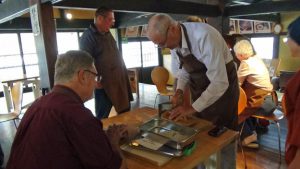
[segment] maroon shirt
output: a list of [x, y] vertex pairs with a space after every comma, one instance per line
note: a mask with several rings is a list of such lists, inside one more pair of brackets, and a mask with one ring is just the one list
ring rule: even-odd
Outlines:
[[286, 141], [286, 154], [285, 152], [286, 163], [289, 165], [293, 160], [295, 156], [297, 151], [300, 147], [300, 137], [299, 133], [300, 129], [300, 71], [297, 72], [297, 73], [288, 83], [285, 90], [285, 95], [286, 103], [285, 101], [286, 107], [286, 116], [288, 123], [288, 131]]
[[101, 121], [97, 120], [89, 109], [85, 108], [83, 103], [79, 96], [72, 90], [64, 86], [56, 85], [51, 93], [35, 101], [25, 114], [19, 126], [13, 143], [9, 160], [6, 169], [93, 169], [119, 169], [121, 165], [122, 160], [118, 152], [113, 151], [109, 141], [103, 130]]

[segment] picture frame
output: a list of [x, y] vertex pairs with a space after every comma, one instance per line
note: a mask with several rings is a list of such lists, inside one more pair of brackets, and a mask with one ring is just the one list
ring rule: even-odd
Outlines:
[[249, 34], [254, 32], [253, 27], [253, 21], [247, 20], [238, 20], [238, 25], [239, 33], [242, 34]]
[[254, 32], [257, 33], [271, 33], [271, 26], [270, 22], [260, 21], [254, 21]]
[[236, 26], [236, 20], [232, 19], [230, 19], [229, 22], [229, 34], [236, 34], [237, 33]]
[[126, 28], [125, 37], [137, 37], [139, 33], [139, 26], [131, 26]]
[[142, 26], [141, 37], [147, 37], [147, 26], [149, 25], [144, 25]]

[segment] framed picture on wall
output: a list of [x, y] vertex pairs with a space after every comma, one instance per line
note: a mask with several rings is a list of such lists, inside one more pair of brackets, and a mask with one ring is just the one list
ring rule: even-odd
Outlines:
[[258, 21], [254, 21], [254, 32], [257, 33], [271, 33], [271, 26], [270, 22]]
[[253, 27], [253, 21], [247, 20], [238, 20], [238, 26], [240, 35], [241, 34], [249, 34], [254, 32]]
[[143, 25], [142, 28], [141, 35], [142, 37], [146, 37], [147, 35], [147, 26], [149, 25]]
[[237, 33], [236, 26], [236, 20], [230, 19], [229, 22], [229, 34], [233, 34]]
[[139, 33], [139, 26], [130, 26], [132, 27], [127, 27], [126, 29], [125, 36], [128, 37], [137, 37]]

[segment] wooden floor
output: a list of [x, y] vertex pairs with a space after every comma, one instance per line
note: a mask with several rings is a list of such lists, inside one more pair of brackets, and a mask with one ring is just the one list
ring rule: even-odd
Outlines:
[[[280, 165], [279, 160], [277, 130], [276, 125], [272, 124], [269, 127], [268, 131], [264, 133], [259, 133], [259, 137], [260, 149], [254, 149], [244, 148], [245, 153], [247, 162], [248, 169], [283, 169], [287, 168], [284, 159], [285, 138], [287, 133], [286, 120], [284, 119], [280, 121], [281, 127], [281, 147], [282, 161]], [[152, 107], [154, 106], [155, 99], [157, 92], [155, 86], [151, 85], [144, 84], [140, 84], [140, 96], [138, 100], [137, 97], [134, 93], [135, 101], [131, 103], [132, 109], [145, 106]], [[10, 152], [10, 148], [16, 131], [13, 122], [7, 122], [3, 123], [0, 123], [0, 142], [5, 155], [5, 165], [7, 161]], [[237, 160], [237, 169], [244, 169], [244, 163], [240, 149], [238, 149]], [[87, 102], [86, 101], [85, 105], [94, 112], [94, 102], [95, 101], [91, 100]], [[33, 98], [31, 93], [26, 93], [23, 102], [30, 102]], [[159, 96], [156, 103], [164, 102], [168, 101], [168, 97], [163, 97]], [[1, 112], [3, 112], [4, 100], [5, 99], [1, 98], [0, 99]], [[116, 114], [112, 110], [111, 114]]]

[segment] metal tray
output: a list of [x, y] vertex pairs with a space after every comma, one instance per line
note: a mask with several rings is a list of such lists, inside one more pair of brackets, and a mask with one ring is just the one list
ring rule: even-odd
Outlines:
[[183, 150], [184, 147], [192, 143], [195, 139], [195, 137], [198, 132], [198, 131], [192, 128], [179, 125], [169, 120], [158, 118], [154, 118], [140, 126], [140, 130], [142, 131], [142, 136], [154, 140], [177, 150]]

